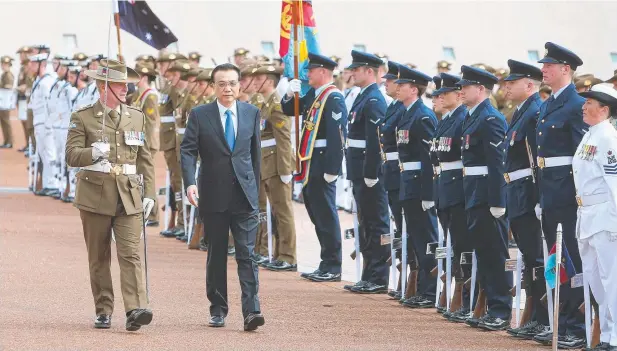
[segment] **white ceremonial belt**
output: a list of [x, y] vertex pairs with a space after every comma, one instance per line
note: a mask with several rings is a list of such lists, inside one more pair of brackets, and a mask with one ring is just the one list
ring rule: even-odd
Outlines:
[[325, 139], [318, 139], [317, 141], [316, 139], [313, 147], [316, 148], [323, 148], [327, 146], [327, 140]]
[[538, 166], [541, 168], [554, 167], [570, 165], [572, 164], [573, 158], [572, 156], [561, 156], [557, 157], [538, 157], [537, 160]]
[[81, 169], [86, 170], [105, 173], [109, 173], [118, 175], [122, 174], [127, 175], [133, 175], [137, 173], [136, 165], [124, 164], [114, 164], [107, 162], [104, 163], [100, 162], [89, 166], [81, 167]]
[[463, 170], [463, 175], [465, 176], [486, 175], [488, 174], [488, 167], [486, 166], [472, 166], [470, 167], [464, 167]]
[[408, 171], [417, 170], [421, 170], [421, 162], [417, 161], [418, 162], [405, 162], [400, 164], [400, 167], [401, 171]]
[[177, 129], [176, 128], [177, 134], [181, 135], [185, 134], [185, 132], [186, 128], [178, 128]]
[[504, 173], [504, 178], [507, 183], [509, 183], [522, 178], [527, 177], [532, 175], [532, 171], [531, 168], [526, 168], [524, 169], [520, 169], [512, 172], [506, 173]]
[[399, 153], [397, 152], [388, 152], [390, 153], [385, 153], [385, 157], [387, 161], [398, 160], [399, 158]]
[[440, 167], [438, 166], [433, 166], [434, 175], [437, 176], [439, 176], [440, 175], [442, 171]]
[[604, 193], [600, 194], [588, 195], [578, 196], [577, 194], [576, 198], [577, 204], [582, 207], [592, 206], [595, 205], [607, 202], [611, 200], [609, 193]]
[[160, 123], [175, 123], [175, 117], [173, 116], [161, 116], [160, 119]]
[[366, 140], [360, 140], [352, 139], [348, 139], [347, 142], [347, 146], [353, 148], [359, 148], [363, 149], [366, 148]]
[[459, 160], [457, 161], [446, 162], [442, 162], [441, 161], [440, 166], [441, 171], [446, 171], [462, 169], [464, 168], [462, 161], [463, 160]]
[[262, 140], [261, 143], [261, 148], [264, 148], [274, 146], [276, 145], [276, 139], [273, 138], [273, 139]]

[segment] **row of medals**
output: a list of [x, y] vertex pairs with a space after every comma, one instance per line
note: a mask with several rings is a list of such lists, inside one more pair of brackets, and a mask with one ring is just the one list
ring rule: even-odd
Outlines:
[[[433, 139], [433, 141], [430, 152], [439, 151], [444, 151], [449, 152], [451, 149], [452, 142], [452, 138], [446, 137], [440, 137], [438, 142], [437, 139]], [[438, 144], [437, 146], [434, 144]]]

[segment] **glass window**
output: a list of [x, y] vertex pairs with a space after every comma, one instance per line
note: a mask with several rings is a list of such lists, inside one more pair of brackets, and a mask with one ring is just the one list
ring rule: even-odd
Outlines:
[[612, 63], [615, 64], [617, 64], [617, 52], [614, 52], [610, 53]]
[[359, 51], [366, 52], [366, 45], [362, 44], [354, 44], [353, 47], [354, 50]]
[[271, 58], [271, 59], [275, 57], [275, 50], [274, 43], [271, 41], [262, 41], [261, 44], [262, 54], [267, 57]]
[[457, 61], [456, 60], [456, 58], [454, 49], [451, 47], [443, 47], [443, 54], [444, 60], [451, 62]]
[[539, 55], [538, 50], [528, 50], [528, 60], [531, 62], [536, 62], [541, 59], [540, 58]]
[[77, 48], [78, 47], [77, 42], [76, 34], [63, 34], [63, 39], [64, 49], [67, 54], [75, 52]]

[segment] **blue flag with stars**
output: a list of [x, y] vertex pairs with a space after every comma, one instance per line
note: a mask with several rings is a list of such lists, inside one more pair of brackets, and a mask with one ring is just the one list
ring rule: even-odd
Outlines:
[[158, 50], [165, 48], [170, 44], [179, 41], [168, 27], [152, 12], [146, 1], [124, 0], [118, 0], [118, 10], [120, 21], [120, 28], [138, 38], [147, 44]]

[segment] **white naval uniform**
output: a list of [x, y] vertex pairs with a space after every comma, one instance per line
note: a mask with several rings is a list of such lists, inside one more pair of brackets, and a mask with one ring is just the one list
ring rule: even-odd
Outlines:
[[57, 79], [53, 82], [48, 101], [48, 110], [52, 125], [55, 149], [56, 157], [56, 161], [54, 169], [55, 186], [59, 191], [61, 188], [61, 184], [62, 174], [61, 174], [63, 159], [64, 159], [62, 149], [61, 140], [57, 139], [61, 136], [59, 133], [59, 129], [61, 126], [61, 118], [58, 109], [60, 94], [66, 83], [64, 80]]
[[48, 106], [48, 100], [54, 79], [49, 74], [42, 77], [37, 77], [33, 85], [30, 100], [28, 107], [33, 110], [33, 123], [35, 136], [37, 143], [37, 152], [43, 165], [42, 178], [43, 188], [46, 189], [56, 188], [55, 175], [56, 152], [52, 124], [52, 119], [49, 113]]
[[64, 192], [67, 182], [67, 173], [65, 157], [65, 151], [71, 114], [72, 114], [72, 110], [73, 102], [78, 92], [76, 88], [66, 81], [61, 90], [58, 92], [57, 107], [56, 107], [59, 118], [57, 122], [54, 126], [56, 144], [58, 152], [59, 174], [59, 179], [60, 181], [59, 188], [62, 194]]
[[[584, 275], [599, 306], [599, 312], [601, 335], [601, 341], [617, 346], [617, 286], [617, 219], [617, 131], [608, 120], [591, 127], [588, 132], [584, 135], [574, 157], [572, 167], [579, 205], [577, 225], [577, 234]], [[596, 147], [595, 152], [584, 151], [590, 147]]]

